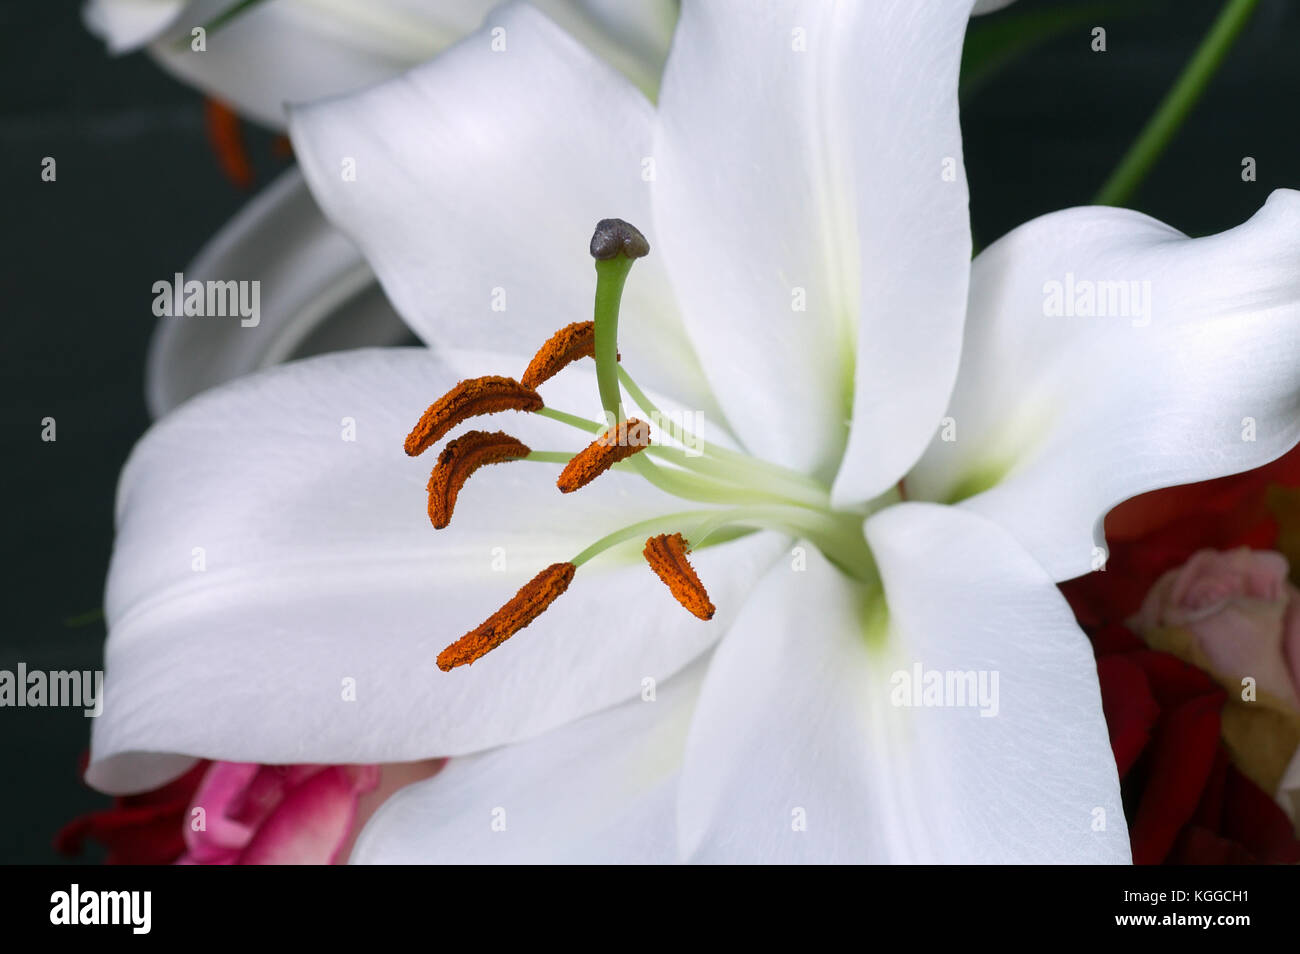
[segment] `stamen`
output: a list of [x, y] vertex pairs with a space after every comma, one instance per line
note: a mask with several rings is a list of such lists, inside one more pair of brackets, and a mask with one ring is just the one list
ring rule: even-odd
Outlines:
[[570, 493], [586, 485], [615, 464], [632, 456], [650, 445], [649, 424], [635, 419], [626, 419], [608, 430], [572, 458], [557, 479], [557, 486], [563, 493]]
[[643, 554], [649, 565], [681, 605], [698, 618], [708, 621], [714, 615], [715, 609], [697, 575], [686, 557], [688, 546], [686, 539], [679, 533], [655, 535], [647, 540]]
[[542, 398], [536, 391], [511, 378], [502, 376], [487, 376], [461, 381], [427, 409], [405, 440], [405, 452], [410, 456], [417, 456], [448, 433], [455, 426], [472, 417], [508, 410], [535, 411], [545, 407]]
[[539, 349], [528, 366], [521, 380], [526, 387], [536, 388], [570, 364], [585, 357], [595, 358], [594, 321], [571, 323], [558, 331]]
[[466, 433], [448, 443], [441, 453], [428, 482], [428, 514], [435, 529], [443, 529], [450, 523], [459, 491], [471, 475], [482, 466], [525, 457], [532, 451], [520, 441], [502, 431], [488, 432], [475, 430]]
[[571, 562], [551, 564], [522, 587], [510, 601], [478, 627], [465, 635], [442, 651], [437, 658], [438, 668], [445, 672], [462, 665], [471, 664], [535, 620], [557, 598], [566, 590], [573, 578], [576, 568]]

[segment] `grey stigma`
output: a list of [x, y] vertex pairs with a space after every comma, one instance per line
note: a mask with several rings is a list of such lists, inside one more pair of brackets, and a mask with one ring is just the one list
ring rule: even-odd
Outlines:
[[620, 218], [603, 219], [598, 222], [590, 244], [590, 253], [596, 260], [609, 260], [615, 258], [620, 252], [629, 258], [634, 259], [646, 256], [650, 250], [649, 243], [641, 232], [635, 227]]

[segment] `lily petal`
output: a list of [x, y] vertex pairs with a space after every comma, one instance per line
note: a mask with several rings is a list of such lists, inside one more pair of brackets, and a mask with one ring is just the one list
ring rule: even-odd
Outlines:
[[[1060, 594], [1039, 565], [1004, 531], [976, 514], [929, 504], [901, 504], [870, 517], [865, 531], [879, 563], [888, 605], [888, 626], [868, 621], [873, 593], [839, 573], [810, 547], [805, 573], [780, 562], [769, 571], [713, 658], [693, 719], [680, 786], [679, 831], [684, 856], [701, 861], [975, 862], [1128, 861], [1129, 854], [1115, 762], [1111, 754], [1091, 649]], [[945, 673], [997, 673], [982, 707], [903, 706], [898, 687], [919, 668]]]
[[[208, 24], [238, 4], [233, 0], [89, 0], [83, 12], [88, 27], [105, 40], [114, 55], [148, 45], [157, 61], [179, 78], [236, 107], [241, 112], [275, 129], [286, 125], [285, 104], [349, 93], [392, 77], [428, 59], [477, 28], [497, 0], [276, 0], [246, 9], [205, 37], [204, 50], [193, 50], [191, 30]], [[532, 0], [534, 4], [579, 41], [652, 95], [657, 88], [676, 19], [676, 0]]]
[[235, 4], [191, 4], [175, 23], [175, 29], [151, 43], [150, 52], [163, 67], [182, 80], [226, 102], [240, 112], [274, 129], [286, 126], [285, 104], [348, 93], [387, 79], [429, 58], [476, 27], [492, 4], [492, 0], [458, 0], [432, 4], [418, 0], [368, 0], [364, 5], [340, 0], [317, 2], [277, 0], [255, 5], [207, 33], [202, 50], [193, 49], [191, 30], [209, 23], [216, 11]]
[[[290, 132], [309, 184], [328, 217], [357, 241], [396, 308], [427, 343], [531, 355], [558, 327], [592, 314], [595, 275], [587, 246], [597, 220], [619, 216], [637, 225], [656, 245], [643, 160], [651, 155], [651, 105], [625, 78], [600, 61], [546, 17], [527, 5], [513, 4], [492, 12], [483, 28], [436, 59], [401, 78], [352, 97], [293, 110]], [[711, 410], [714, 406], [684, 333], [661, 257], [653, 252], [632, 272], [624, 298], [620, 342], [625, 364], [641, 384], [675, 396], [692, 409]]]
[[[968, 322], [960, 373], [950, 410], [955, 433], [938, 435], [907, 480], [908, 495], [939, 501], [964, 499], [963, 505], [1006, 526], [1060, 581], [1090, 571], [1104, 555], [1103, 519], [1110, 507], [1146, 491], [1239, 473], [1281, 457], [1300, 437], [1300, 192], [1278, 189], [1249, 221], [1222, 234], [1194, 239], [1137, 212], [1095, 206], [1049, 214], [1020, 227], [989, 247], [974, 263]], [[1094, 317], [1078, 313], [1092, 297]]]
[[[112, 793], [149, 789], [187, 767], [185, 756], [258, 763], [386, 763], [462, 754], [529, 737], [640, 693], [643, 677], [666, 678], [712, 645], [726, 626], [698, 621], [670, 599], [640, 558], [641, 539], [583, 566], [568, 591], [528, 629], [471, 666], [442, 674], [433, 667], [438, 651], [485, 619], [543, 566], [566, 559], [618, 526], [694, 506], [662, 495], [634, 475], [612, 471], [569, 499], [553, 486], [561, 465], [518, 462], [483, 469], [461, 492], [455, 520], [442, 532], [428, 526], [425, 486], [432, 459], [411, 460], [402, 452], [403, 438], [426, 405], [462, 377], [511, 369], [509, 357], [378, 349], [323, 356], [272, 369], [200, 395], [153, 427], [133, 453], [122, 475], [117, 508], [118, 532], [105, 601], [109, 627], [104, 710], [94, 727], [89, 783]], [[731, 615], [785, 540], [757, 534], [692, 555], [722, 614]], [[534, 415], [514, 414], [494, 420], [537, 450], [579, 449], [590, 436]], [[593, 373], [576, 366], [544, 385], [552, 405], [582, 414], [599, 403]]]
[[635, 85], [650, 97], [657, 93], [679, 13], [680, 0], [529, 0], [538, 8], [586, 46], [627, 76]]
[[976, 0], [975, 5], [972, 11], [972, 15], [981, 15], [998, 11], [1010, 5], [1015, 0]]
[[652, 863], [673, 861], [675, 788], [691, 713], [706, 664], [701, 660], [639, 698], [525, 742], [450, 761], [437, 777], [404, 789], [385, 803], [361, 834], [350, 862], [362, 864], [499, 863]]
[[161, 317], [151, 343], [146, 374], [146, 395], [151, 413], [157, 418], [205, 389], [290, 358], [331, 350], [405, 343], [411, 333], [383, 298], [374, 277], [355, 245], [325, 220], [296, 168], [285, 172], [215, 235], [183, 272], [186, 281], [260, 281], [258, 315], [249, 318]]
[[191, 0], [91, 0], [82, 7], [83, 20], [89, 30], [104, 39], [111, 53], [122, 54], [139, 48], [167, 29], [189, 8], [197, 5]]
[[956, 373], [969, 267], [970, 241], [957, 100], [957, 74], [971, 0], [761, 3], [747, 0], [686, 4], [664, 78], [654, 198], [661, 245], [688, 320], [688, 329], [725, 413], [748, 450], [834, 482], [837, 505], [859, 503], [891, 487], [922, 452], [942, 414]]

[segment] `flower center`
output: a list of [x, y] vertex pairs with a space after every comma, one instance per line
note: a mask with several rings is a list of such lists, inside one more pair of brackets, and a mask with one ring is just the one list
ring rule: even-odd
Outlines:
[[[860, 527], [870, 508], [832, 510], [827, 487], [806, 475], [703, 440], [662, 414], [619, 363], [618, 326], [622, 292], [634, 261], [650, 252], [648, 241], [636, 228], [618, 218], [599, 221], [590, 245], [597, 276], [593, 321], [569, 324], [542, 345], [520, 379], [491, 375], [460, 382], [427, 409], [405, 440], [406, 454], [417, 457], [464, 421], [507, 410], [538, 414], [597, 437], [577, 452], [533, 450], [505, 432], [468, 431], [446, 444], [428, 481], [428, 513], [435, 529], [449, 526], [460, 489], [479, 467], [511, 460], [565, 464], [556, 485], [563, 494], [578, 491], [610, 469], [629, 470], [668, 494], [709, 507], [678, 511], [623, 527], [597, 540], [569, 560], [547, 566], [487, 621], [442, 651], [436, 663], [445, 671], [474, 662], [528, 625], [565, 592], [579, 567], [599, 554], [628, 540], [644, 540], [643, 557], [685, 610], [706, 621], [714, 615], [714, 607], [687, 554], [765, 528], [808, 540], [845, 573], [867, 583], [877, 580], [874, 564]], [[606, 419], [604, 424], [546, 406], [537, 388], [574, 362], [589, 357], [595, 360], [599, 395]], [[650, 424], [624, 414], [623, 393], [674, 443], [652, 443]]]

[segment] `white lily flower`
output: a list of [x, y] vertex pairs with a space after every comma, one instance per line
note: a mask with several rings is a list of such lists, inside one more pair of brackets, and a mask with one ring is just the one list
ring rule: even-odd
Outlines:
[[[86, 22], [119, 54], [147, 46], [152, 56], [181, 79], [235, 105], [241, 112], [277, 129], [284, 125], [284, 105], [350, 92], [407, 71], [477, 27], [496, 0], [367, 0], [366, 4], [325, 0], [265, 0], [212, 32], [202, 52], [190, 48], [191, 31], [232, 7], [237, 0], [90, 0], [85, 9]], [[160, 320], [150, 350], [145, 389], [149, 408], [156, 418], [207, 388], [288, 359], [346, 347], [400, 344], [410, 334], [383, 298], [362, 255], [321, 216], [298, 170], [292, 169], [262, 193], [216, 235], [183, 272], [188, 280], [261, 280], [263, 293], [258, 324], [248, 327], [221, 321]], [[535, 0], [534, 5], [649, 94], [657, 90], [680, 0]]]
[[[432, 57], [477, 28], [497, 0], [263, 0], [240, 12], [240, 0], [88, 0], [82, 12], [86, 23], [116, 55], [146, 48], [156, 61], [176, 77], [231, 105], [239, 112], [274, 129], [286, 125], [286, 105], [349, 93], [399, 75]], [[679, 0], [531, 0], [540, 9], [651, 95], [656, 90], [674, 27]], [[203, 44], [196, 47], [194, 29], [204, 28]]]
[[[351, 92], [396, 76], [429, 59], [476, 28], [497, 0], [263, 0], [210, 32], [201, 51], [193, 48], [191, 31], [232, 10], [239, 0], [88, 0], [83, 17], [115, 54], [143, 48], [175, 76], [234, 106], [239, 112], [275, 129], [286, 125], [286, 103], [306, 102]], [[190, 281], [259, 279], [265, 292], [256, 326], [161, 318], [150, 349], [145, 392], [151, 412], [158, 417], [206, 388], [293, 357], [354, 346], [399, 344], [410, 334], [380, 294], [373, 275], [353, 245], [324, 220], [296, 169], [286, 172], [218, 233], [183, 271]], [[680, 0], [533, 0], [534, 5], [651, 95], [657, 90]]]
[[[299, 111], [291, 128], [309, 183], [328, 215], [358, 241], [397, 309], [434, 349], [365, 350], [295, 362], [208, 392], [167, 417], [142, 440], [123, 473], [106, 610], [110, 624], [105, 709], [95, 725], [89, 781], [108, 792], [150, 789], [198, 757], [259, 762], [389, 762], [458, 755], [440, 775], [394, 796], [361, 834], [354, 860], [1128, 861], [1128, 841], [1091, 650], [1054, 583], [1091, 569], [1106, 510], [1138, 492], [1262, 466], [1300, 439], [1300, 194], [1279, 191], [1242, 227], [1197, 240], [1128, 210], [1076, 209], [1031, 221], [971, 262], [955, 91], [969, 2], [754, 5], [717, 0], [684, 8], [657, 111], [624, 79], [527, 6], [508, 6], [438, 60], [378, 89]], [[597, 220], [615, 213], [643, 227], [654, 249], [627, 275], [635, 242], [597, 243], [596, 372], [578, 363], [539, 385], [547, 407], [503, 424], [538, 455], [474, 474], [445, 530], [425, 525], [425, 467], [405, 457], [438, 435], [434, 408], [408, 436], [417, 411], [440, 393], [499, 396], [518, 386], [458, 380], [517, 372], [554, 329], [591, 313], [591, 267], [574, 249]], [[598, 418], [619, 380], [630, 404], [725, 422], [698, 459], [656, 442], [568, 497], [557, 496], [549, 451], [589, 441], [564, 412]], [[1141, 316], [1055, 317], [1045, 291], [1074, 282], [1150, 281]], [[644, 541], [679, 532], [694, 549], [651, 564], [675, 588], [670, 596], [636, 556]], [[448, 516], [449, 448], [430, 482], [429, 514]], [[492, 28], [509, 36], [509, 56], [491, 51]], [[618, 283], [627, 278], [618, 339]]]

